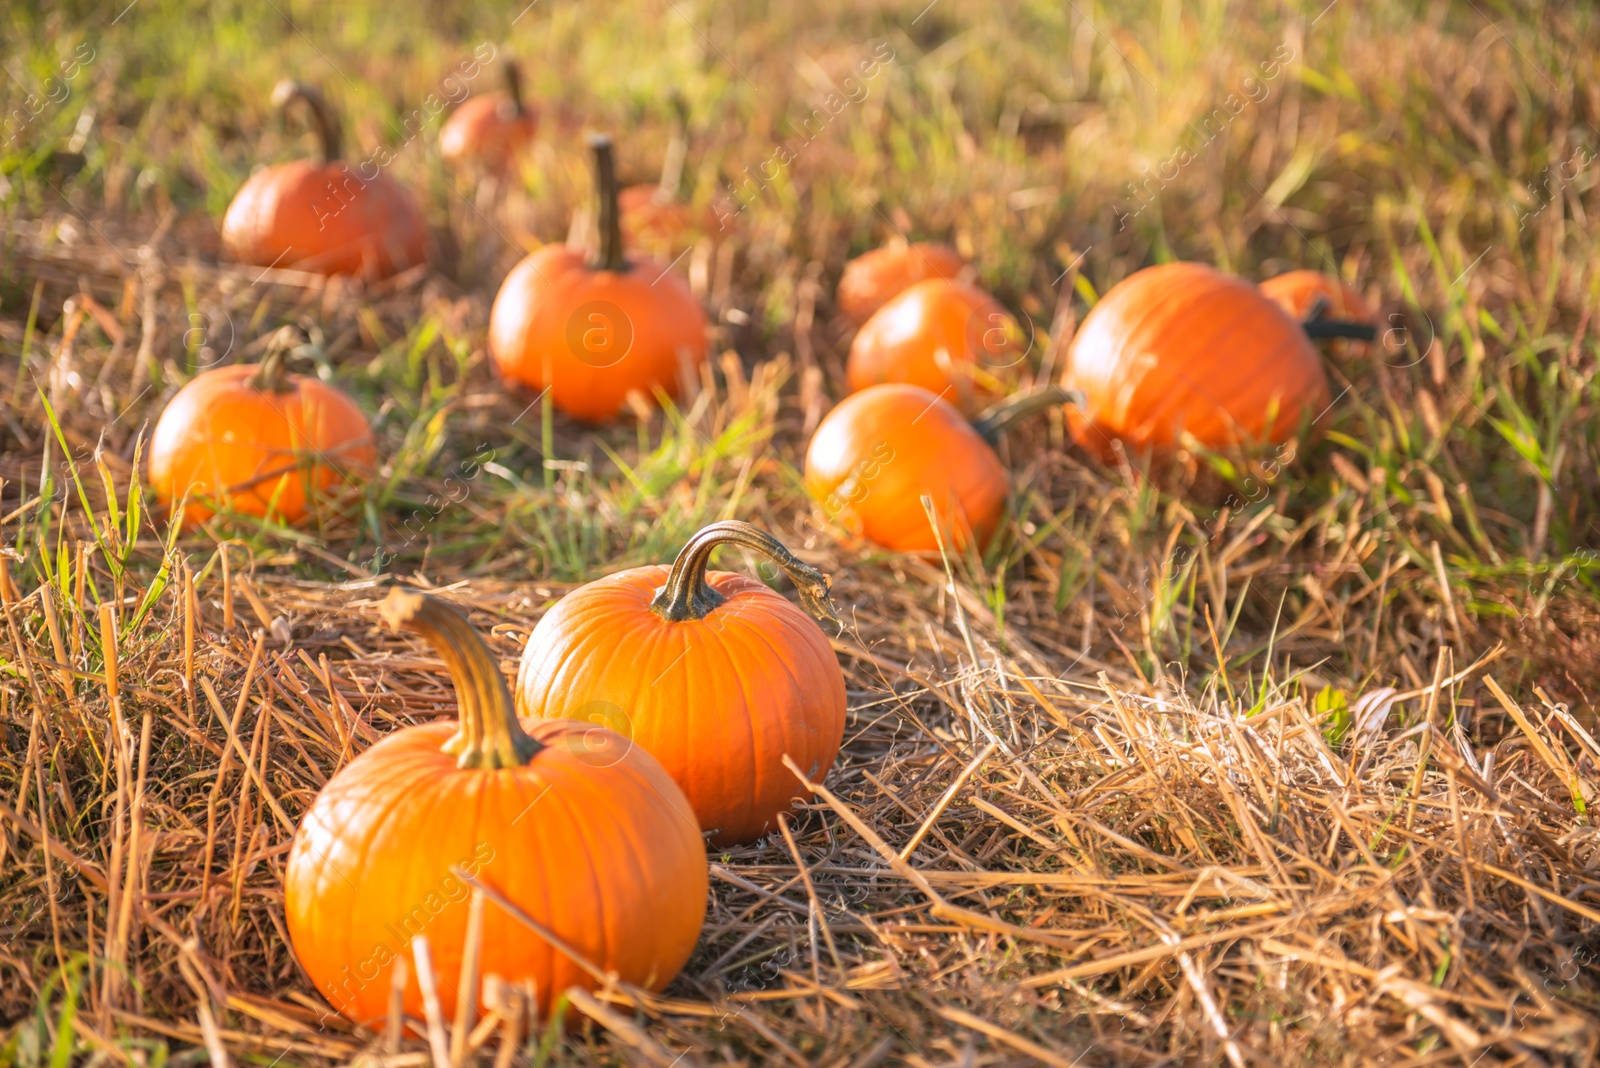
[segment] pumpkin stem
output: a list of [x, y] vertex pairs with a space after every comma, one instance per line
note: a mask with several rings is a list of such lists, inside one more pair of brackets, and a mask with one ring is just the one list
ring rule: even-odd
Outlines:
[[612, 141], [608, 135], [594, 134], [588, 141], [593, 156], [595, 172], [595, 185], [598, 207], [599, 242], [596, 255], [590, 262], [591, 269], [623, 272], [629, 268], [625, 257], [618, 197], [619, 188], [615, 172]]
[[727, 600], [707, 582], [707, 571], [712, 553], [721, 544], [737, 544], [761, 553], [782, 568], [797, 588], [803, 605], [819, 621], [828, 621], [843, 627], [829, 600], [830, 580], [823, 573], [798, 559], [776, 538], [748, 523], [734, 520], [725, 520], [707, 526], [694, 535], [679, 553], [663, 586], [658, 589], [650, 607], [655, 614], [671, 622], [703, 619]]
[[502, 61], [501, 67], [504, 83], [512, 108], [512, 114], [519, 119], [527, 112], [523, 95], [520, 68], [515, 59], [507, 55]]
[[303, 102], [310, 111], [320, 136], [324, 162], [335, 162], [341, 157], [341, 133], [339, 119], [319, 90], [311, 85], [288, 79], [279, 82], [272, 95], [272, 104], [286, 115], [289, 104], [296, 100]]
[[1376, 327], [1371, 324], [1354, 321], [1322, 318], [1304, 320], [1301, 325], [1309, 339], [1316, 340], [1339, 338], [1346, 338], [1371, 342], [1375, 340], [1377, 335]]
[[444, 602], [412, 590], [395, 587], [380, 606], [381, 615], [392, 629], [406, 628], [423, 636], [444, 661], [451, 676], [457, 698], [460, 727], [441, 750], [457, 757], [460, 768], [499, 769], [525, 765], [545, 746], [522, 730], [506, 682], [489, 647], [465, 616]]
[[299, 342], [299, 335], [292, 326], [284, 326], [273, 335], [256, 373], [250, 377], [248, 385], [259, 392], [278, 394], [289, 392], [293, 388], [288, 380], [286, 363], [289, 354]]
[[680, 91], [673, 90], [670, 101], [674, 114], [674, 131], [666, 150], [656, 199], [666, 204], [680, 200], [688, 150], [689, 109], [687, 101]]
[[1052, 385], [1026, 394], [1018, 394], [1000, 401], [983, 412], [973, 421], [974, 428], [989, 444], [995, 444], [1001, 435], [1021, 420], [1056, 405], [1071, 404], [1083, 407], [1085, 399], [1081, 392]]

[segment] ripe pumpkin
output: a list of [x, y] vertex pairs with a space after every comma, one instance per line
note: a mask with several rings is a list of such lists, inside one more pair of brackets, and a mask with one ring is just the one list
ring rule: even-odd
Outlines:
[[847, 380], [852, 392], [885, 382], [907, 382], [943, 396], [968, 412], [1003, 392], [998, 374], [1021, 360], [1025, 350], [1021, 329], [1015, 319], [986, 292], [964, 283], [943, 277], [917, 282], [885, 303], [862, 327], [852, 343], [847, 364]]
[[937, 553], [939, 544], [920, 498], [929, 495], [947, 547], [957, 552], [986, 545], [1000, 524], [1007, 492], [1006, 473], [990, 442], [1017, 420], [1044, 407], [1075, 399], [1054, 387], [1001, 402], [975, 422], [970, 422], [956, 407], [930, 391], [910, 384], [881, 384], [847, 396], [822, 419], [808, 447], [805, 463], [805, 486], [824, 511], [853, 533], [894, 551]]
[[848, 262], [841, 276], [836, 295], [838, 306], [847, 319], [858, 326], [864, 323], [889, 300], [919, 281], [930, 278], [956, 278], [963, 270], [966, 264], [957, 252], [942, 244], [930, 242], [907, 243], [902, 239], [863, 254]]
[[321, 134], [323, 160], [300, 160], [267, 167], [252, 174], [231, 201], [222, 224], [222, 243], [229, 257], [252, 265], [290, 267], [312, 272], [382, 277], [423, 262], [426, 257], [426, 223], [412, 195], [380, 169], [369, 177], [340, 160], [340, 131], [338, 118], [316, 88], [286, 80], [278, 84], [273, 96], [274, 105], [283, 110], [297, 100], [307, 105]]
[[503, 92], [484, 93], [470, 97], [457, 107], [441, 129], [439, 136], [439, 149], [446, 162], [456, 166], [478, 166], [492, 173], [505, 172], [533, 142], [538, 128], [538, 112], [525, 103], [522, 91], [520, 69], [515, 61], [507, 57], [502, 65], [505, 88]]
[[727, 227], [710, 208], [698, 210], [684, 199], [684, 180], [689, 144], [689, 116], [687, 102], [680, 93], [674, 93], [671, 100], [674, 116], [674, 132], [667, 149], [658, 183], [626, 186], [618, 195], [622, 227], [626, 244], [669, 259], [681, 253], [686, 242], [699, 233], [724, 235]]
[[518, 709], [529, 717], [572, 716], [627, 730], [633, 742], [652, 753], [685, 791], [703, 829], [718, 845], [748, 842], [776, 828], [776, 818], [805, 792], [781, 761], [786, 754], [816, 780], [830, 769], [842, 740], [846, 702], [843, 674], [825, 636], [804, 612], [759, 581], [734, 573], [706, 570], [716, 547], [732, 543], [767, 556], [794, 581], [804, 605], [816, 619], [839, 622], [828, 600], [828, 578], [797, 559], [775, 538], [744, 522], [726, 521], [709, 525], [689, 540], [671, 567], [638, 567], [602, 578], [566, 595], [538, 623], [523, 652], [516, 685]]
[[508, 274], [492, 306], [488, 346], [502, 377], [539, 389], [549, 387], [554, 405], [573, 417], [596, 424], [614, 418], [632, 390], [649, 397], [656, 388], [674, 395], [681, 367], [695, 367], [705, 359], [705, 316], [686, 284], [657, 260], [623, 253], [611, 140], [601, 136], [591, 139], [598, 193], [600, 242], [591, 260], [565, 246], [547, 246], [526, 257]]
[[170, 511], [186, 500], [184, 519], [189, 526], [206, 520], [222, 505], [249, 516], [264, 516], [270, 511], [287, 524], [336, 510], [372, 476], [377, 457], [368, 421], [356, 404], [338, 389], [314, 377], [284, 372], [285, 344], [274, 343], [260, 365], [235, 365], [203, 371], [176, 393], [159, 416], [151, 441], [148, 478], [157, 497]]
[[1164, 453], [1177, 448], [1186, 434], [1212, 450], [1258, 443], [1281, 443], [1297, 432], [1303, 419], [1314, 419], [1329, 402], [1328, 384], [1318, 355], [1300, 324], [1254, 285], [1200, 264], [1180, 262], [1142, 269], [1109, 290], [1085, 318], [1071, 346], [1062, 384], [1085, 395], [1083, 411], [1068, 408], [1068, 422], [1080, 444], [1108, 459], [1119, 440], [1134, 452]]
[[[452, 868], [488, 884], [581, 951], [590, 961], [634, 984], [658, 991], [676, 975], [691, 954], [703, 924], [708, 888], [707, 862], [697, 826], [683, 793], [648, 753], [603, 730], [558, 719], [520, 725], [496, 658], [464, 616], [432, 597], [396, 588], [380, 606], [388, 623], [421, 633], [442, 657], [454, 683], [460, 720], [404, 727], [360, 755], [326, 783], [300, 825], [288, 857], [283, 887], [287, 929], [300, 963], [329, 1003], [352, 1021], [370, 1027], [386, 1014], [392, 959], [409, 955], [412, 936], [426, 934], [444, 1004], [454, 1004], [467, 923], [469, 889]], [[480, 968], [512, 982], [533, 980], [544, 1019], [568, 986], [595, 987], [589, 973], [491, 903], [484, 909]], [[414, 978], [404, 995], [405, 1014], [421, 1019], [425, 1008]]]
[[[1338, 278], [1312, 270], [1293, 270], [1260, 282], [1260, 290], [1277, 303], [1295, 319], [1303, 322], [1316, 318], [1323, 318], [1375, 325], [1378, 316], [1358, 290]], [[1314, 316], [1320, 306], [1322, 312]]]

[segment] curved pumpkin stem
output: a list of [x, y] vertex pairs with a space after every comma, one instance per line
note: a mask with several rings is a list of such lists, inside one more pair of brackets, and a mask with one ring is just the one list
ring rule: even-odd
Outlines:
[[507, 685], [494, 656], [472, 624], [460, 612], [438, 599], [404, 588], [394, 588], [379, 608], [390, 628], [411, 630], [423, 636], [446, 664], [456, 691], [460, 728], [441, 750], [458, 757], [458, 768], [498, 769], [525, 765], [545, 746], [522, 730]]
[[595, 270], [625, 271], [629, 266], [625, 257], [618, 198], [619, 188], [615, 172], [612, 141], [608, 135], [596, 134], [590, 136], [588, 143], [593, 155], [599, 237], [598, 252], [589, 264]]
[[1070, 403], [1082, 408], [1086, 400], [1081, 392], [1051, 385], [1029, 393], [1016, 395], [1001, 401], [982, 412], [973, 422], [973, 427], [989, 444], [995, 444], [1001, 435], [1022, 419], [1052, 407]]
[[656, 200], [666, 203], [676, 202], [681, 198], [682, 186], [688, 151], [689, 110], [687, 101], [680, 91], [673, 90], [670, 101], [674, 114], [674, 131], [666, 150]]
[[502, 61], [501, 67], [504, 84], [512, 106], [514, 116], [520, 118], [526, 114], [526, 108], [522, 88], [520, 65], [508, 54]]
[[802, 603], [816, 619], [842, 625], [829, 600], [830, 581], [823, 573], [798, 559], [776, 538], [748, 523], [727, 519], [707, 526], [694, 535], [677, 556], [665, 584], [657, 590], [650, 607], [655, 614], [673, 623], [704, 618], [727, 600], [707, 582], [707, 572], [712, 552], [721, 544], [737, 544], [765, 555], [785, 571], [798, 590]]
[[1354, 321], [1329, 318], [1330, 302], [1326, 296], [1318, 296], [1301, 325], [1310, 340], [1345, 338], [1373, 342], [1377, 335], [1376, 327], [1371, 324]]
[[286, 78], [275, 87], [272, 97], [274, 107], [285, 113], [292, 102], [298, 100], [304, 103], [310, 111], [319, 134], [325, 163], [337, 161], [341, 155], [341, 131], [338, 117], [317, 88]]
[[250, 377], [248, 385], [257, 391], [278, 394], [289, 392], [293, 387], [289, 381], [286, 364], [289, 353], [294, 349], [299, 340], [299, 335], [292, 326], [284, 326], [273, 335], [256, 373]]

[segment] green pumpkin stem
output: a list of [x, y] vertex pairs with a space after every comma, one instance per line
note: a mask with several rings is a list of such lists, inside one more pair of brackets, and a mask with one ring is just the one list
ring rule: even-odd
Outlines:
[[466, 617], [445, 602], [409, 589], [394, 588], [379, 608], [390, 628], [411, 630], [423, 636], [445, 663], [456, 691], [460, 728], [442, 747], [442, 751], [457, 756], [458, 768], [501, 769], [525, 765], [545, 746], [522, 730], [508, 688], [492, 652]]
[[679, 553], [663, 586], [657, 590], [650, 606], [655, 614], [673, 623], [704, 618], [725, 602], [725, 597], [707, 583], [707, 571], [713, 551], [722, 544], [737, 544], [766, 556], [784, 570], [796, 587], [803, 605], [819, 621], [828, 621], [843, 626], [829, 599], [830, 580], [823, 573], [798, 559], [776, 538], [748, 523], [734, 520], [725, 520], [707, 526], [694, 535]]
[[341, 131], [339, 119], [318, 88], [286, 78], [276, 86], [272, 96], [272, 102], [275, 108], [286, 114], [290, 104], [297, 100], [305, 104], [310, 111], [320, 137], [324, 162], [334, 162], [341, 158]]
[[687, 101], [681, 92], [674, 90], [671, 96], [671, 104], [674, 115], [674, 130], [665, 153], [656, 199], [665, 203], [675, 202], [681, 199], [683, 179], [687, 162], [689, 135], [689, 111]]
[[1083, 393], [1051, 385], [1029, 393], [1015, 395], [1001, 401], [982, 412], [973, 422], [974, 429], [990, 444], [996, 444], [1000, 436], [1018, 422], [1038, 412], [1058, 405], [1073, 404], [1082, 407], [1085, 402]]
[[589, 264], [595, 270], [625, 271], [629, 268], [625, 256], [618, 196], [619, 188], [615, 172], [612, 141], [609, 136], [598, 134], [590, 136], [588, 143], [593, 155], [599, 237], [597, 254]]
[[526, 114], [526, 108], [522, 88], [520, 68], [515, 59], [507, 55], [502, 61], [501, 70], [505, 88], [515, 116], [520, 118]]

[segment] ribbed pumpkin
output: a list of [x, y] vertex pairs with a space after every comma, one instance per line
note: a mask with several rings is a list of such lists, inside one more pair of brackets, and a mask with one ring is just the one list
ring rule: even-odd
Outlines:
[[272, 515], [285, 523], [296, 523], [312, 514], [325, 515], [338, 511], [370, 477], [377, 461], [369, 423], [355, 403], [338, 389], [313, 377], [284, 372], [285, 345], [275, 342], [261, 365], [235, 365], [203, 371], [175, 394], [158, 419], [150, 444], [149, 481], [159, 501], [171, 511], [187, 497], [183, 520], [190, 525], [209, 519], [220, 506], [250, 516]]
[[423, 262], [426, 256], [426, 223], [413, 197], [380, 169], [367, 178], [341, 161], [339, 121], [316, 88], [287, 80], [277, 85], [272, 102], [282, 110], [297, 100], [306, 104], [321, 134], [323, 157], [320, 161], [300, 160], [264, 168], [253, 173], [233, 198], [224, 217], [221, 236], [225, 252], [236, 261], [263, 266], [293, 267], [304, 271], [382, 277]]
[[456, 166], [476, 166], [492, 173], [507, 170], [534, 141], [538, 127], [538, 112], [525, 102], [522, 91], [520, 69], [514, 60], [507, 58], [502, 63], [505, 91], [475, 95], [462, 102], [453, 112], [439, 132], [440, 155], [449, 163]]
[[888, 301], [914, 284], [927, 278], [956, 278], [966, 266], [959, 254], [945, 245], [931, 242], [908, 243], [902, 239], [870, 251], [850, 261], [844, 269], [837, 288], [836, 299], [841, 312], [856, 325], [863, 324]]
[[[659, 991], [677, 974], [692, 952], [704, 919], [709, 878], [703, 844], [686, 797], [647, 752], [604, 730], [559, 719], [520, 725], [494, 655], [460, 612], [435, 599], [397, 588], [381, 606], [388, 623], [421, 632], [439, 652], [454, 682], [460, 720], [401, 728], [359, 756], [326, 783], [300, 825], [288, 857], [284, 880], [285, 919], [298, 961], [332, 1007], [369, 1029], [386, 1015], [393, 958], [411, 956], [411, 938], [425, 934], [443, 1004], [454, 1006], [466, 934], [469, 888], [453, 869], [487, 884], [599, 965], [631, 983]], [[544, 1019], [568, 986], [595, 987], [589, 973], [493, 903], [485, 903], [479, 969], [515, 983], [532, 980]], [[420, 1019], [425, 1010], [414, 971], [404, 997], [405, 1014]]]
[[626, 186], [617, 196], [625, 244], [671, 260], [681, 254], [688, 243], [700, 234], [728, 237], [727, 223], [719, 223], [718, 214], [709, 208], [698, 209], [685, 199], [684, 181], [689, 147], [689, 117], [687, 101], [680, 93], [673, 93], [671, 101], [674, 119], [673, 134], [667, 147], [658, 183]]
[[719, 845], [747, 842], [776, 828], [776, 818], [805, 792], [781, 761], [786, 754], [816, 780], [832, 766], [842, 739], [846, 702], [843, 675], [826, 637], [804, 612], [759, 581], [735, 573], [707, 571], [715, 548], [729, 543], [767, 556], [792, 579], [806, 608], [818, 619], [838, 622], [828, 599], [828, 580], [769, 535], [743, 522], [723, 521], [704, 528], [687, 543], [671, 567], [645, 566], [610, 575], [567, 594], [539, 621], [524, 650], [515, 687], [519, 710], [531, 717], [572, 717], [629, 732], [634, 744], [651, 752], [685, 791], [704, 831]]
[[705, 316], [686, 284], [665, 265], [646, 257], [624, 255], [610, 138], [591, 138], [598, 194], [600, 239], [593, 259], [565, 246], [546, 246], [519, 262], [502, 284], [490, 313], [489, 349], [502, 376], [536, 389], [549, 387], [554, 405], [575, 418], [596, 423], [614, 418], [633, 390], [650, 400], [656, 389], [675, 394], [681, 368], [693, 368], [705, 359]]
[[972, 411], [1003, 393], [1002, 374], [1020, 360], [1026, 348], [1018, 322], [989, 295], [976, 287], [944, 277], [917, 282], [885, 303], [859, 330], [848, 353], [847, 380], [852, 392], [889, 381], [916, 385], [945, 397], [964, 411]]
[[1044, 407], [1073, 399], [1066, 392], [1052, 388], [1004, 401], [972, 423], [953, 405], [920, 386], [883, 383], [847, 396], [823, 418], [810, 442], [805, 459], [805, 484], [811, 496], [849, 531], [894, 551], [935, 553], [940, 545], [920, 498], [930, 496], [946, 547], [959, 552], [988, 544], [1002, 517], [1008, 487], [1006, 473], [990, 443], [1016, 420]]
[[1069, 424], [1080, 444], [1106, 458], [1112, 455], [1112, 442], [1121, 441], [1131, 452], [1165, 453], [1178, 447], [1186, 434], [1212, 450], [1285, 441], [1326, 406], [1330, 395], [1320, 359], [1299, 324], [1255, 285], [1200, 264], [1180, 262], [1142, 269], [1112, 288], [1087, 315], [1071, 345], [1062, 384], [1085, 395], [1083, 412], [1068, 408]]
[[1259, 290], [1277, 303], [1296, 320], [1303, 322], [1311, 318], [1319, 306], [1323, 309], [1321, 318], [1369, 324], [1376, 324], [1376, 313], [1368, 304], [1360, 292], [1342, 280], [1313, 270], [1305, 269], [1283, 273], [1260, 283]]

